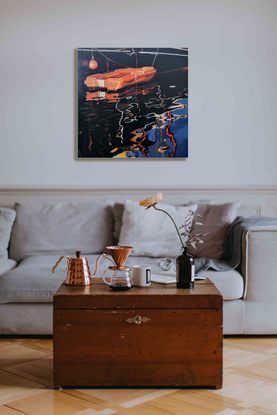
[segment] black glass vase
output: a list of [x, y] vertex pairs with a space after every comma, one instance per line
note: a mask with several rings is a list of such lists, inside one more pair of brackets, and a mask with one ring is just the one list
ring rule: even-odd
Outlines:
[[177, 288], [182, 288], [193, 289], [194, 287], [194, 258], [188, 252], [187, 248], [185, 248], [183, 252], [176, 260], [176, 272]]

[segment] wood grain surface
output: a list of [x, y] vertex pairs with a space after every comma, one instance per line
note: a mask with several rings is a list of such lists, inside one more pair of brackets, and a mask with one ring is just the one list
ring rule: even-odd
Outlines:
[[149, 388], [98, 388], [53, 390], [53, 379], [52, 340], [39, 338], [0, 338], [0, 415], [14, 415], [18, 414], [37, 415], [188, 415], [276, 415], [277, 401], [277, 337], [271, 337], [237, 337], [224, 339], [224, 380], [222, 389], [183, 389], [165, 388], [161, 389]]
[[63, 283], [54, 296], [54, 303], [55, 309], [80, 309], [87, 308], [91, 309], [130, 308], [209, 308], [222, 308], [222, 296], [215, 286], [208, 280], [195, 282], [195, 289], [177, 289], [175, 284], [164, 285], [152, 283], [151, 286], [146, 288], [136, 287], [124, 292], [114, 291], [109, 287], [100, 279], [96, 279], [92, 285], [83, 287], [77, 286], [67, 286]]
[[[151, 286], [151, 289], [135, 289], [128, 292], [114, 292], [103, 284], [97, 284], [96, 287], [84, 288], [62, 286], [55, 295], [54, 310], [54, 386], [163, 386], [176, 387], [193, 386], [222, 387], [222, 298], [211, 282], [196, 283], [196, 290], [185, 290], [161, 286]], [[73, 306], [69, 308], [71, 299]]]

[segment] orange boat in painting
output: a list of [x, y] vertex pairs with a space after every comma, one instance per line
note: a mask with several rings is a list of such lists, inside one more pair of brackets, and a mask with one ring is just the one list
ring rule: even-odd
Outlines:
[[149, 85], [132, 86], [123, 90], [119, 91], [110, 91], [98, 90], [91, 92], [87, 92], [86, 95], [86, 102], [93, 101], [106, 100], [110, 102], [116, 102], [120, 99], [129, 96], [146, 95], [153, 91], [156, 87], [156, 84], [147, 84]]
[[110, 72], [104, 73], [100, 73], [93, 75], [87, 77], [84, 82], [87, 87], [92, 88], [101, 88], [106, 89], [112, 91], [117, 91], [126, 87], [136, 84], [150, 81], [155, 75], [157, 71], [154, 67], [150, 67], [132, 68], [128, 68], [120, 69]]

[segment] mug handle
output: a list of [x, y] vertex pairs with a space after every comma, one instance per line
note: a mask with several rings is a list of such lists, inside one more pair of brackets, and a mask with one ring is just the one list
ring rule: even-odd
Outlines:
[[151, 270], [150, 269], [146, 269], [146, 283], [149, 284], [151, 280]]

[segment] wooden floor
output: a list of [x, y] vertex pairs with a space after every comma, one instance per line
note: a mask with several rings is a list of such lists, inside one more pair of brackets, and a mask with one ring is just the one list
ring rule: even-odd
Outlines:
[[153, 389], [98, 389], [66, 390], [58, 391], [52, 390], [52, 339], [0, 339], [0, 415], [16, 415], [20, 414], [41, 415], [139, 415], [228, 415], [277, 414], [277, 338], [266, 338], [228, 338], [224, 340], [224, 387], [220, 390], [185, 390], [165, 389], [161, 390]]

